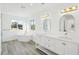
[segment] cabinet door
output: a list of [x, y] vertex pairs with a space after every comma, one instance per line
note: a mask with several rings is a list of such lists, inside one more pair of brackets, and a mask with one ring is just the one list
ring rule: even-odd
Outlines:
[[68, 55], [77, 55], [78, 53], [78, 45], [73, 43], [68, 42], [64, 42], [66, 43], [65, 48], [65, 54]]
[[65, 46], [65, 42], [61, 40], [55, 39], [54, 38], [54, 43], [57, 49], [63, 50], [64, 52]]
[[44, 47], [48, 49], [48, 44], [49, 46], [48, 40], [49, 39], [45, 37], [41, 37], [41, 45], [42, 43]]
[[50, 38], [48, 40], [48, 49], [52, 51], [53, 52], [55, 52], [56, 49], [54, 40]]
[[54, 40], [56, 49], [56, 52], [59, 54], [72, 55], [78, 54], [78, 45], [74, 43], [69, 42], [60, 40]]

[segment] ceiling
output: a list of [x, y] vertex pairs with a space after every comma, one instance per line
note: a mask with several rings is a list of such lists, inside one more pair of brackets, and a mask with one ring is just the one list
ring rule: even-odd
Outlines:
[[50, 10], [54, 12], [54, 11], [59, 10], [61, 10], [67, 7], [69, 7], [75, 5], [79, 5], [79, 4], [74, 3], [76, 4], [71, 4], [67, 3], [69, 4], [65, 3], [0, 3], [0, 9], [2, 12], [14, 15], [25, 17], [30, 17], [28, 16], [32, 15], [36, 13], [39, 13], [41, 11], [47, 11], [45, 10], [49, 11], [50, 11]]

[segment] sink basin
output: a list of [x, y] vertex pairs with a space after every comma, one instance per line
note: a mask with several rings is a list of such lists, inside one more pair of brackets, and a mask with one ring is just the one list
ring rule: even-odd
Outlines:
[[61, 36], [57, 38], [64, 39], [70, 40], [72, 39], [66, 36]]

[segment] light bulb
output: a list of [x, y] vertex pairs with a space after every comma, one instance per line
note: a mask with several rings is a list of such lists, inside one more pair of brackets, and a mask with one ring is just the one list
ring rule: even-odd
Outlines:
[[64, 11], [69, 12], [71, 10], [68, 8]]
[[73, 10], [76, 10], [77, 8], [77, 6], [72, 7]]

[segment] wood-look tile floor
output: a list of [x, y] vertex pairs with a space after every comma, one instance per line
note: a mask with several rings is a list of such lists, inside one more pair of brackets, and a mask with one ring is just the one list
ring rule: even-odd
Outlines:
[[14, 41], [2, 42], [2, 53], [0, 54], [5, 55], [45, 55], [45, 53], [41, 51], [40, 52], [37, 48], [36, 50], [34, 43], [30, 42], [25, 43], [27, 42], [22, 42], [15, 40]]

